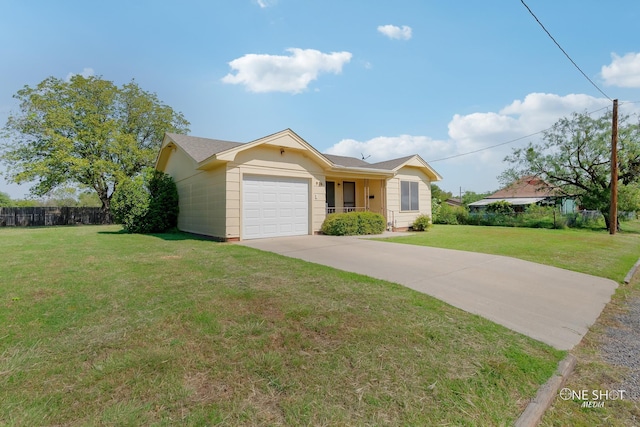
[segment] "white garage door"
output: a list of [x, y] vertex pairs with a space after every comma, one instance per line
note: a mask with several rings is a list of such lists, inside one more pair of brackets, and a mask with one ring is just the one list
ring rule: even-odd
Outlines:
[[308, 234], [308, 208], [309, 204], [308, 191], [308, 180], [300, 179], [253, 176], [244, 176], [243, 181], [243, 200], [242, 209], [243, 228], [242, 239], [249, 239], [284, 236], [303, 235]]

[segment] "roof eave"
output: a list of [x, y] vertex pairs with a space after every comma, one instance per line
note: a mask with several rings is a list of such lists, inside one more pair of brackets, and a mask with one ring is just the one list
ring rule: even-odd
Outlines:
[[[431, 181], [440, 181], [444, 178], [439, 174], [423, 159], [417, 154], [408, 157], [405, 161], [393, 168], [393, 172], [398, 172], [402, 168], [406, 166], [409, 167], [416, 167], [425, 169]], [[415, 159], [421, 166], [412, 165], [408, 164]]]
[[198, 163], [196, 169], [199, 170], [206, 170], [211, 169], [217, 166], [228, 163], [230, 161], [217, 158], [217, 154], [215, 154]]
[[395, 174], [395, 172], [391, 170], [381, 169], [368, 168], [364, 167], [350, 167], [338, 165], [333, 165], [329, 170], [329, 172], [342, 173], [350, 173], [365, 174], [382, 176], [387, 177], [393, 177]]
[[284, 130], [235, 147], [217, 153], [199, 163], [199, 169], [206, 169], [209, 163], [215, 162], [219, 164], [233, 161], [238, 153], [266, 143], [268, 143], [284, 134], [288, 134], [298, 142], [304, 148], [299, 151], [307, 152], [311, 154], [315, 160], [322, 164], [324, 168], [328, 168], [334, 165], [332, 162], [324, 156], [311, 145], [290, 129], [286, 129]]

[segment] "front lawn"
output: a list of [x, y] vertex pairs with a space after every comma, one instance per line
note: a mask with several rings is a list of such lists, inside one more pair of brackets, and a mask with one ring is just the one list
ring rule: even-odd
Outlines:
[[236, 245], [201, 240], [185, 234], [150, 236], [122, 234], [117, 226], [62, 227], [0, 229], [0, 425], [319, 425], [511, 425], [565, 355], [543, 344], [401, 286]]
[[394, 242], [461, 250], [507, 256], [608, 278], [621, 282], [640, 256], [640, 222], [622, 222], [623, 231], [612, 236], [604, 230], [599, 231], [575, 229], [560, 230], [504, 227], [494, 227], [459, 225], [435, 225], [427, 232], [385, 239]]
[[[622, 222], [622, 232], [612, 236], [605, 231], [581, 230], [552, 230], [493, 227], [436, 225], [428, 232], [390, 239], [390, 241], [510, 256], [610, 278], [620, 283], [640, 256], [640, 221]], [[626, 304], [640, 298], [640, 271], [629, 284], [620, 286], [599, 318], [583, 339], [572, 351], [578, 360], [575, 370], [570, 376], [564, 387], [576, 391], [587, 390], [588, 396], [592, 397], [594, 392], [624, 389], [620, 382], [634, 381], [638, 373], [607, 359], [605, 347], [611, 344], [613, 331], [629, 327], [620, 323], [619, 316], [628, 312]], [[598, 425], [617, 426], [637, 425], [640, 414], [640, 403], [629, 398], [594, 402], [604, 406], [591, 408], [582, 406], [584, 402], [578, 399], [564, 400], [556, 395], [553, 405], [545, 415], [541, 426], [565, 426], [569, 425], [592, 426]], [[618, 348], [628, 348], [629, 357], [638, 357], [631, 354], [637, 343], [623, 341], [618, 343]]]

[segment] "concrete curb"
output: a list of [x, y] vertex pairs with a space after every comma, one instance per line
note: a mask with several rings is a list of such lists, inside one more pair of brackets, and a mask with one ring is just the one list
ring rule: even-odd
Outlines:
[[515, 427], [534, 427], [538, 425], [547, 409], [549, 408], [555, 398], [558, 394], [558, 390], [562, 387], [575, 367], [577, 359], [572, 354], [568, 354], [563, 360], [559, 362], [556, 372], [538, 391], [535, 398], [529, 404], [525, 410], [514, 424]]
[[[568, 354], [558, 365], [556, 372], [538, 391], [535, 398], [531, 401], [525, 410], [514, 424], [515, 427], [534, 427], [538, 425], [547, 410], [551, 405], [553, 401], [558, 394], [558, 390], [563, 386], [567, 378], [574, 370], [577, 360], [572, 354]], [[634, 265], [624, 278], [624, 283], [629, 284], [636, 272], [640, 267], [640, 258]]]
[[640, 266], [640, 258], [627, 274], [624, 279], [624, 283], [627, 284], [631, 281], [636, 271]]

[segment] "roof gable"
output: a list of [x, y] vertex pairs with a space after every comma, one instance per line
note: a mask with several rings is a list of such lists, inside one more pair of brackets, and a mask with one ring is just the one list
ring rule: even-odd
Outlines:
[[281, 149], [292, 149], [306, 152], [312, 158], [325, 167], [331, 167], [333, 163], [319, 152], [312, 146], [290, 129], [284, 130], [258, 139], [251, 142], [234, 147], [216, 154], [214, 159], [225, 161], [233, 161], [238, 153], [262, 145], [269, 145], [277, 147]]
[[438, 181], [443, 178], [434, 170], [417, 154], [371, 164], [360, 158], [321, 153], [290, 129], [285, 130], [245, 143], [198, 137], [172, 133], [166, 133], [164, 140], [156, 161], [156, 168], [162, 170], [165, 166], [171, 151], [178, 147], [194, 161], [196, 169], [205, 169], [213, 165], [233, 161], [239, 153], [263, 145], [268, 145], [278, 147], [282, 150], [290, 150], [302, 151], [325, 168], [356, 173], [374, 173], [392, 176], [402, 167], [412, 167], [423, 169], [432, 181]]
[[427, 174], [432, 181], [438, 181], [443, 179], [427, 162], [422, 159], [419, 155], [416, 154], [412, 155], [390, 160], [376, 163], [370, 165], [371, 168], [386, 169], [396, 172], [403, 167], [407, 166], [410, 167], [414, 167], [426, 170]]

